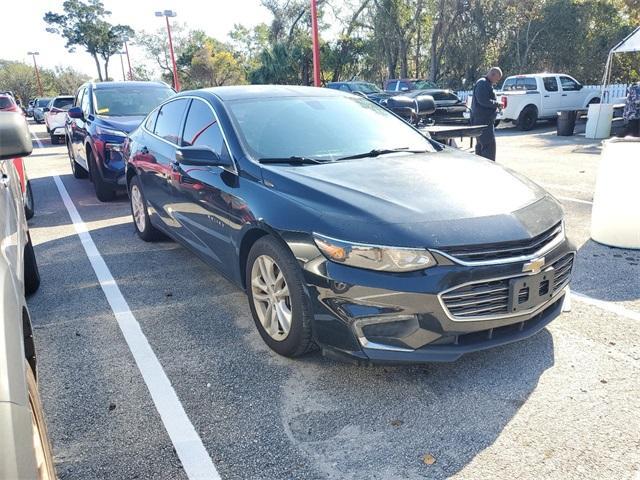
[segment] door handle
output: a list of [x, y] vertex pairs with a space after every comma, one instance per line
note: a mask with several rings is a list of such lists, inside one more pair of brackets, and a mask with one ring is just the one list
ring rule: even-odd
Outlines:
[[544, 95], [545, 98], [549, 98], [551, 96], [549, 95]]
[[567, 96], [567, 94], [565, 93], [563, 94], [561, 95], [563, 96]]
[[7, 188], [10, 184], [10, 177], [7, 175], [3, 173], [0, 177], [0, 186]]

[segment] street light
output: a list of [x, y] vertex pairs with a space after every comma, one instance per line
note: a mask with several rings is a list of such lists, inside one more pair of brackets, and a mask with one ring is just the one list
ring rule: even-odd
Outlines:
[[175, 91], [180, 91], [180, 81], [179, 81], [177, 68], [172, 41], [169, 19], [177, 16], [177, 13], [171, 10], [165, 10], [163, 11], [156, 11], [155, 14], [156, 17], [165, 17], [166, 21], [170, 51], [173, 69], [174, 87]]
[[123, 81], [126, 81], [125, 70], [124, 68], [123, 55], [126, 55], [126, 52], [123, 51], [119, 51], [118, 53], [120, 57], [121, 66], [122, 72]]
[[36, 51], [29, 51], [31, 52], [27, 52], [27, 54], [32, 56], [35, 70], [38, 88], [39, 96], [42, 97], [43, 95], [43, 91], [36, 59], [35, 57], [40, 53]]

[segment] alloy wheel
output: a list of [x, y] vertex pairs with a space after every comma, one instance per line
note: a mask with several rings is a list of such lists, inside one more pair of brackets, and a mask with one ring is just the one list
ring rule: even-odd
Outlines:
[[273, 258], [267, 255], [260, 255], [254, 262], [251, 272], [251, 289], [254, 306], [260, 322], [267, 334], [276, 341], [282, 341], [286, 339], [291, 329], [292, 317], [291, 300], [288, 286], [281, 270]]
[[137, 185], [133, 185], [131, 189], [131, 200], [132, 212], [136, 226], [140, 232], [144, 232], [146, 225], [146, 219], [145, 215], [143, 198], [141, 193]]

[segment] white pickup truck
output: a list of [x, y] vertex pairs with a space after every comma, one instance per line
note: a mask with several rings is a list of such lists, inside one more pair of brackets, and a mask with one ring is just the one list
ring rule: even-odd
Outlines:
[[535, 126], [538, 119], [548, 119], [555, 118], [558, 112], [564, 110], [582, 110], [588, 108], [589, 104], [600, 102], [600, 91], [596, 89], [584, 89], [580, 83], [570, 76], [565, 74], [543, 73], [511, 76], [505, 79], [501, 90], [496, 93], [498, 100], [503, 104], [503, 109], [498, 118], [502, 121], [514, 121], [521, 130], [531, 130]]

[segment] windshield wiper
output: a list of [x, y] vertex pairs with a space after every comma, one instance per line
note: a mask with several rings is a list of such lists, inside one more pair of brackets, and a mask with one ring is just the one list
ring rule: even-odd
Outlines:
[[259, 163], [268, 164], [287, 163], [299, 165], [304, 164], [317, 164], [326, 163], [326, 161], [309, 157], [297, 156], [292, 156], [288, 157], [282, 157], [262, 158], [258, 159]]
[[352, 155], [340, 158], [337, 160], [345, 160], [375, 157], [382, 155], [394, 153], [425, 153], [429, 150], [411, 150], [407, 147], [399, 147], [401, 148], [385, 149], [374, 149], [368, 152]]

